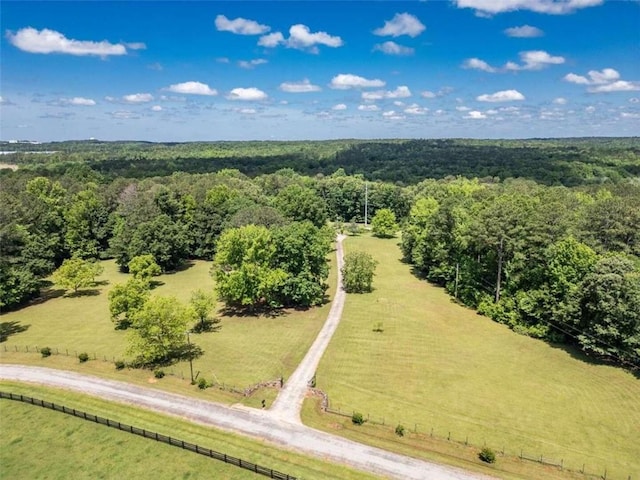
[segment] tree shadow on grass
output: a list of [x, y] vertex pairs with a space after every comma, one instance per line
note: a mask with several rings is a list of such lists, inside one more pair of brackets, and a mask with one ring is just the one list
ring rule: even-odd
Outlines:
[[253, 318], [265, 317], [271, 319], [289, 315], [289, 313], [283, 308], [253, 307], [255, 308], [229, 307], [223, 307], [219, 312], [226, 317], [246, 318], [255, 317]]
[[65, 295], [66, 298], [75, 298], [80, 297], [95, 296], [100, 295], [100, 290], [96, 289], [82, 289], [75, 292], [69, 292], [71, 293]]
[[163, 274], [166, 275], [171, 275], [185, 271], [191, 268], [195, 265], [195, 262], [191, 260], [187, 260], [173, 270], [164, 272]]
[[588, 355], [577, 347], [576, 345], [570, 344], [554, 343], [547, 341], [546, 343], [553, 348], [562, 350], [575, 359], [588, 364], [609, 366], [619, 368], [626, 370], [640, 380], [640, 364], [628, 362], [621, 363], [610, 357]]
[[26, 331], [31, 325], [23, 325], [18, 321], [9, 321], [7, 322], [0, 322], [0, 342], [4, 342], [11, 336]]

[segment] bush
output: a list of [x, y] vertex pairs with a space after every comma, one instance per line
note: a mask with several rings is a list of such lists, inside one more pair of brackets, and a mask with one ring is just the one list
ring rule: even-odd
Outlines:
[[209, 387], [209, 385], [206, 380], [206, 379], [202, 377], [198, 380], [197, 384], [199, 389], [203, 390]]
[[483, 447], [479, 454], [479, 459], [487, 463], [495, 463], [496, 459], [496, 457], [495, 453], [492, 449], [487, 447]]
[[83, 352], [78, 355], [79, 362], [82, 363], [83, 363], [89, 360], [89, 355], [85, 352]]
[[40, 350], [42, 357], [43, 358], [45, 358], [51, 355], [51, 350], [49, 347], [45, 347]]
[[403, 437], [405, 433], [405, 428], [403, 425], [399, 424], [398, 424], [395, 429], [395, 433], [400, 437]]
[[165, 372], [164, 371], [160, 369], [156, 369], [154, 372], [154, 374], [155, 378], [160, 379], [164, 377], [165, 376]]
[[382, 321], [378, 321], [374, 324], [373, 331], [374, 332], [379, 333], [383, 333], [384, 331], [384, 326]]
[[356, 425], [361, 425], [364, 423], [364, 419], [362, 414], [358, 412], [354, 412], [352, 416], [352, 423]]
[[124, 361], [122, 360], [117, 360], [119, 361], [115, 361], [115, 366], [116, 370], [120, 370], [124, 369], [126, 365]]

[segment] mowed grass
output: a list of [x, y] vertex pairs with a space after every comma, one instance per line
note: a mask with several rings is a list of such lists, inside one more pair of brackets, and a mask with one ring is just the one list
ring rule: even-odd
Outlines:
[[[452, 438], [478, 445], [487, 445], [512, 455], [519, 455], [522, 450], [530, 455], [561, 460], [570, 468], [579, 469], [584, 463], [588, 471], [602, 474], [606, 466], [609, 478], [637, 478], [640, 474], [640, 381], [624, 369], [587, 362], [579, 353], [516, 334], [507, 328], [454, 303], [444, 291], [412, 276], [409, 265], [402, 264], [397, 239], [383, 240], [363, 236], [346, 239], [345, 250], [369, 251], [378, 262], [373, 292], [365, 295], [348, 295], [341, 323], [318, 369], [316, 385], [328, 393], [332, 408], [359, 412], [392, 426], [402, 423], [406, 428], [445, 437], [450, 433]], [[383, 321], [384, 333], [373, 332], [374, 323]]]
[[[167, 445], [58, 412], [9, 400], [0, 400], [2, 419], [0, 433], [0, 478], [92, 479], [106, 478], [170, 480], [177, 479], [255, 479], [261, 477], [252, 472]], [[303, 479], [371, 479], [375, 477], [341, 466], [288, 451], [254, 440], [183, 421], [179, 419], [75, 393], [0, 381], [0, 389], [19, 394], [27, 395], [67, 406], [193, 443]]]
[[[330, 308], [328, 304], [307, 310], [283, 310], [279, 316], [223, 316], [220, 309], [217, 314], [222, 319], [220, 331], [191, 335], [191, 341], [201, 347], [205, 354], [193, 362], [194, 373], [211, 381], [242, 388], [267, 380], [274, 380], [282, 376], [286, 379], [298, 365], [323, 324]], [[104, 261], [104, 274], [97, 279], [99, 284], [89, 295], [75, 296], [62, 296], [61, 291], [54, 286], [48, 293], [51, 298], [44, 298], [27, 307], [0, 316], [0, 323], [11, 325], [18, 332], [9, 336], [6, 342], [0, 345], [0, 360], [22, 362], [26, 356], [11, 353], [18, 349], [49, 346], [55, 352], [73, 355], [77, 352], [87, 352], [92, 357], [111, 360], [127, 358], [127, 332], [115, 330], [109, 315], [108, 294], [115, 284], [125, 282], [129, 276], [119, 272], [114, 261]], [[195, 289], [213, 291], [214, 284], [209, 272], [210, 262], [196, 261], [183, 271], [155, 278], [161, 284], [152, 290], [152, 295], [173, 296], [186, 303]], [[189, 363], [183, 362], [164, 370], [189, 378]], [[328, 293], [332, 298], [335, 288], [335, 253], [331, 252], [332, 271]], [[58, 361], [55, 355], [46, 360], [50, 366], [55, 366]], [[34, 362], [41, 363], [35, 353]]]

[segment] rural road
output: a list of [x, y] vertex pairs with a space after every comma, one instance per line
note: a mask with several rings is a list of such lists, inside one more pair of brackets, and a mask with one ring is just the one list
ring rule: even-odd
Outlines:
[[337, 238], [336, 246], [337, 272], [338, 281], [334, 298], [326, 321], [311, 347], [298, 367], [288, 380], [269, 410], [270, 415], [290, 422], [301, 423], [300, 416], [302, 405], [308, 389], [308, 384], [314, 375], [318, 365], [340, 321], [345, 299], [345, 293], [342, 287], [343, 248], [342, 243], [346, 236], [341, 234]]
[[[186, 419], [197, 423], [231, 432], [243, 434], [309, 455], [389, 478], [415, 480], [474, 480], [490, 478], [452, 467], [443, 466], [382, 450], [307, 427], [297, 422], [291, 422], [275, 417], [268, 412], [246, 407], [237, 408], [125, 383], [77, 373], [45, 368], [2, 364], [0, 368], [0, 379], [35, 383], [58, 388], [68, 389], [110, 400], [133, 405]], [[160, 432], [168, 435], [172, 432]]]
[[208, 426], [253, 437], [309, 455], [389, 478], [415, 480], [473, 480], [491, 478], [452, 467], [444, 466], [375, 448], [304, 426], [300, 419], [300, 411], [311, 379], [339, 323], [345, 299], [345, 293], [342, 287], [341, 269], [343, 264], [343, 253], [342, 242], [346, 236], [338, 235], [336, 246], [338, 278], [336, 291], [327, 320], [305, 357], [279, 394], [270, 410], [260, 410], [242, 406], [228, 406], [120, 382], [77, 373], [38, 367], [0, 364], [0, 379], [29, 382], [71, 390], [176, 416]]

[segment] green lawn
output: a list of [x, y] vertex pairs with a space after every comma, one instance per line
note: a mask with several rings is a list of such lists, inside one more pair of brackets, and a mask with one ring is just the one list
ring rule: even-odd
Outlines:
[[[408, 428], [447, 437], [450, 431], [453, 438], [479, 445], [484, 443], [512, 455], [519, 455], [522, 448], [526, 453], [564, 461], [571, 468], [580, 469], [585, 462], [587, 470], [602, 474], [606, 466], [609, 478], [638, 478], [640, 470], [640, 380], [622, 369], [588, 362], [577, 353], [517, 334], [507, 328], [454, 303], [444, 291], [414, 277], [409, 266], [401, 263], [398, 239], [382, 240], [363, 236], [346, 239], [344, 248], [367, 250], [379, 263], [374, 281], [375, 292], [363, 295], [348, 295], [342, 321], [318, 369], [317, 385], [329, 394], [331, 406], [350, 412], [355, 410], [392, 426], [402, 423]], [[372, 332], [377, 321], [383, 321], [384, 333]]]
[[[253, 479], [264, 478], [246, 470], [164, 444], [47, 409], [8, 400], [0, 400], [2, 423], [0, 438], [0, 478], [94, 479], [107, 478], [168, 480], [179, 479]], [[287, 451], [253, 440], [193, 424], [174, 418], [70, 392], [0, 381], [0, 389], [47, 400], [193, 443], [304, 479], [371, 479], [375, 477], [340, 466]]]
[[[191, 334], [191, 341], [201, 346], [205, 354], [194, 362], [194, 371], [207, 379], [242, 388], [266, 380], [273, 380], [281, 376], [288, 377], [297, 366], [322, 326], [330, 307], [328, 302], [325, 306], [304, 311], [286, 310], [274, 318], [263, 316], [222, 316], [221, 331], [213, 333]], [[10, 358], [16, 346], [20, 348], [49, 346], [55, 351], [71, 353], [85, 351], [100, 358], [124, 358], [127, 344], [127, 332], [116, 331], [109, 317], [107, 294], [114, 284], [126, 281], [128, 276], [119, 272], [114, 261], [104, 261], [105, 272], [97, 279], [100, 284], [90, 295], [74, 297], [61, 296], [61, 291], [54, 288], [49, 292], [50, 298], [13, 312], [0, 315], [0, 322], [25, 330], [11, 335], [0, 347], [0, 360], [13, 361], [24, 359], [24, 354], [17, 360]], [[155, 278], [162, 284], [152, 291], [152, 295], [172, 295], [183, 301], [188, 301], [192, 291], [199, 289], [212, 289], [214, 284], [209, 274], [210, 262], [197, 261], [184, 271]], [[189, 377], [189, 363], [183, 363], [165, 369], [179, 376]], [[329, 295], [333, 296], [335, 269], [331, 270]], [[58, 359], [52, 357], [46, 360], [54, 367]], [[335, 265], [335, 254], [331, 253], [331, 266]]]

